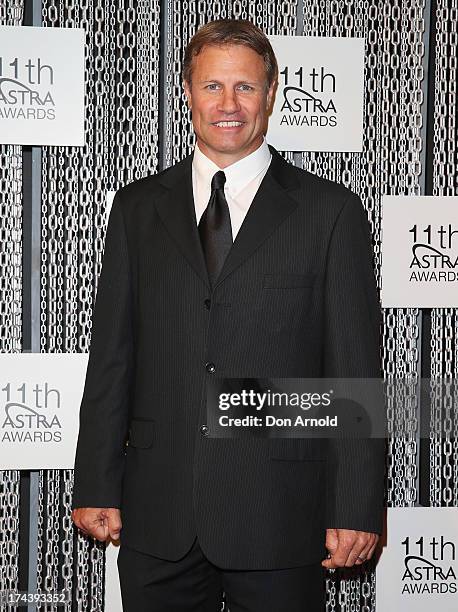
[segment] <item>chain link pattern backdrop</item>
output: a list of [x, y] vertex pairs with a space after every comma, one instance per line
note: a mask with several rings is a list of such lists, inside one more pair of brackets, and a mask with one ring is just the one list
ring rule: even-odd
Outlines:
[[[433, 128], [432, 183], [432, 194], [436, 196], [458, 195], [458, 130], [457, 126], [458, 38], [458, 0], [437, 0], [436, 39], [431, 43], [435, 45], [435, 67]], [[458, 391], [455, 385], [447, 386], [445, 397], [433, 392], [431, 411], [430, 436], [430, 502], [432, 506], [458, 506]], [[431, 315], [431, 379], [445, 377], [450, 380], [457, 377], [458, 367], [458, 309], [448, 308], [446, 309], [433, 309]]]
[[[21, 145], [0, 145], [0, 352], [20, 353], [22, 349], [22, 156]], [[20, 475], [19, 470], [0, 471], [0, 590], [17, 590], [18, 582]], [[0, 25], [21, 25], [23, 14], [23, 0], [5, 2], [0, 0]]]
[[[169, 0], [42, 0], [43, 27], [83, 27], [86, 31], [86, 144], [83, 148], [42, 146], [40, 352], [87, 352], [90, 346], [92, 309], [103, 252], [106, 192], [171, 165], [192, 151], [194, 139], [190, 115], [181, 86], [181, 65], [185, 44], [201, 25], [217, 17], [249, 18], [268, 34], [333, 36], [364, 36], [366, 40], [365, 134], [363, 153], [282, 153], [287, 160], [317, 174], [345, 184], [361, 196], [373, 231], [376, 277], [380, 288], [381, 198], [384, 194], [418, 195], [425, 194], [425, 173], [432, 172], [433, 195], [456, 195], [458, 158], [457, 101], [458, 0], [433, 0], [408, 0], [241, 0], [235, 1]], [[422, 313], [420, 309], [384, 309], [382, 350], [383, 370], [389, 388], [388, 419], [392, 437], [388, 440], [387, 499], [388, 506], [412, 506], [419, 502], [418, 421], [421, 407], [417, 390], [421, 359]], [[104, 589], [104, 545], [75, 534], [70, 517], [73, 472], [69, 470], [44, 470], [39, 472], [37, 575], [38, 590], [72, 589], [73, 603], [64, 609], [102, 612]], [[21, 147], [0, 145], [0, 229], [2, 246], [0, 260], [0, 345], [2, 352], [21, 352], [22, 280], [22, 162]], [[458, 411], [455, 391], [443, 399], [432, 397], [429, 457], [430, 505], [458, 505]], [[18, 589], [18, 519], [20, 472], [0, 472], [0, 589]], [[327, 576], [327, 612], [375, 612], [375, 573], [372, 566]], [[458, 316], [455, 308], [431, 310], [431, 339], [427, 346], [431, 377], [458, 374]], [[24, 6], [20, 0], [0, 0], [0, 24], [21, 25]], [[431, 158], [426, 160], [426, 107], [433, 137]], [[399, 397], [393, 382], [397, 376], [410, 381], [408, 392]], [[434, 57], [434, 75], [429, 92], [425, 77], [429, 57]], [[49, 604], [38, 609], [58, 610]]]

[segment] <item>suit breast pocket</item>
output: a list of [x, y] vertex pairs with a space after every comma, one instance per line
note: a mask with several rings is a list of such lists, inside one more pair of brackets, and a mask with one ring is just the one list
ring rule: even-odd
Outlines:
[[264, 274], [262, 286], [262, 300], [263, 319], [265, 326], [275, 332], [288, 333], [299, 326], [301, 321], [308, 311], [313, 293], [315, 277], [313, 273], [274, 273], [270, 274]]
[[156, 433], [155, 420], [134, 418], [131, 421], [129, 431], [129, 447], [144, 449], [149, 448], [154, 444]]

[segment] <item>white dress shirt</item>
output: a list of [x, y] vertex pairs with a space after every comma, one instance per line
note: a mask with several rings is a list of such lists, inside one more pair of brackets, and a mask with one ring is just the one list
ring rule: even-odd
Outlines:
[[243, 158], [224, 168], [220, 168], [202, 152], [196, 143], [194, 150], [192, 169], [192, 177], [194, 201], [197, 223], [198, 224], [201, 217], [208, 204], [211, 193], [211, 182], [215, 173], [220, 170], [224, 171], [226, 178], [224, 190], [230, 213], [233, 240], [234, 240], [271, 161], [272, 156], [264, 136], [263, 142], [256, 150]]

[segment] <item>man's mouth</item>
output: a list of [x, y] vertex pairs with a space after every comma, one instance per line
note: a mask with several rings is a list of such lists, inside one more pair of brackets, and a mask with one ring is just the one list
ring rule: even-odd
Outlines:
[[235, 128], [240, 127], [245, 124], [243, 123], [245, 122], [235, 121], [219, 121], [221, 122], [216, 122], [211, 124], [213, 125], [220, 128]]

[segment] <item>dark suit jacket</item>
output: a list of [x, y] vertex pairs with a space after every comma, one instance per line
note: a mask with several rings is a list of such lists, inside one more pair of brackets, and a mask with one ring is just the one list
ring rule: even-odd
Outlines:
[[118, 507], [122, 512], [121, 543], [168, 560], [177, 560], [188, 551], [196, 535], [206, 556], [220, 567], [238, 569], [271, 569], [305, 564], [324, 558], [325, 528], [332, 527], [381, 532], [384, 484], [384, 440], [216, 439], [205, 433], [206, 411], [205, 401], [206, 381], [209, 377], [380, 377], [379, 334], [380, 308], [373, 270], [369, 223], [359, 198], [347, 188], [288, 164], [271, 145], [272, 161], [245, 218], [212, 292], [199, 239], [192, 195], [191, 155], [164, 171], [126, 185], [116, 193], [109, 219], [102, 267], [93, 316], [91, 346], [81, 407], [72, 507]]

